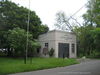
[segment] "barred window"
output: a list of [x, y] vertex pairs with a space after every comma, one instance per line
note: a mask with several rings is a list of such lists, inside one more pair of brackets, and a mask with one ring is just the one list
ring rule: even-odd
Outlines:
[[45, 43], [45, 47], [48, 48], [48, 43]]

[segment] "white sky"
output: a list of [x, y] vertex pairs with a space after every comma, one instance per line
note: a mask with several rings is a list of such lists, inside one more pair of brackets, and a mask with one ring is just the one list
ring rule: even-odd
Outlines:
[[[73, 14], [79, 9], [86, 3], [87, 3], [87, 0], [31, 0], [29, 1], [31, 1], [30, 9], [36, 12], [36, 14], [40, 17], [43, 24], [47, 24], [49, 26], [50, 30], [54, 29], [54, 25], [56, 16], [55, 16], [58, 11], [64, 11], [66, 15], [71, 16]], [[28, 8], [28, 4], [29, 6], [28, 1], [30, 0], [14, 0], [10, 0], [18, 4], [20, 4], [20, 5]], [[76, 13], [78, 14], [74, 16], [79, 20], [77, 21], [82, 21], [82, 17], [81, 19], [82, 13], [83, 15], [86, 11], [86, 8], [84, 8], [78, 13]]]

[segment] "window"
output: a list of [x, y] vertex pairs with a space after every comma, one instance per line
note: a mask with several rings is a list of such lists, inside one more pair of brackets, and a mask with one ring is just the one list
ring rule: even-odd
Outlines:
[[37, 48], [37, 52], [39, 55], [40, 52], [40, 48]]
[[43, 49], [43, 53], [45, 56], [48, 52], [48, 43], [45, 43], [45, 47]]
[[75, 53], [75, 44], [72, 44], [72, 53]]
[[45, 47], [48, 48], [48, 43], [45, 43]]

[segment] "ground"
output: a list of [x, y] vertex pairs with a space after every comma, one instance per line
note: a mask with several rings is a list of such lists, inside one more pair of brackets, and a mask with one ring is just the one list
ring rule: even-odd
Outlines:
[[43, 70], [28, 72], [23, 73], [11, 74], [12, 75], [100, 75], [100, 60], [96, 60], [92, 59], [93, 60], [81, 60], [81, 63], [79, 64], [69, 66], [65, 67], [51, 69]]

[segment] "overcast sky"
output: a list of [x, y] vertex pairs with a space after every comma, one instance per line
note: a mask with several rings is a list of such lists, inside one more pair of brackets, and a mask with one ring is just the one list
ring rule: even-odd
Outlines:
[[[50, 30], [54, 29], [54, 25], [56, 16], [55, 16], [58, 11], [64, 11], [67, 16], [70, 16], [83, 6], [83, 5], [87, 3], [87, 0], [31, 0], [29, 1], [31, 1], [30, 9], [36, 12], [36, 14], [40, 17], [43, 24], [47, 24], [49, 26]], [[28, 1], [30, 0], [14, 0], [10, 0], [18, 4], [20, 4], [20, 5], [28, 8], [28, 4], [29, 6]], [[86, 8], [84, 8], [73, 17], [75, 17], [79, 20], [77, 21], [82, 21], [82, 17], [81, 19], [82, 13], [83, 15], [86, 11]]]

